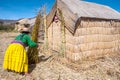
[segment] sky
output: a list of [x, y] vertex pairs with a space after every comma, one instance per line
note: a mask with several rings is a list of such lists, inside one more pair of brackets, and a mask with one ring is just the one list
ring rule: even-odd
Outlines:
[[[56, 0], [0, 0], [0, 19], [9, 19], [16, 20], [22, 18], [31, 18], [36, 16], [39, 9], [44, 5], [46, 5], [46, 10], [48, 14], [51, 9], [55, 1]], [[120, 6], [119, 8], [120, 2], [120, 0], [83, 0], [85, 1], [92, 2], [105, 5], [109, 6], [114, 9], [118, 11], [119, 13], [120, 11]]]

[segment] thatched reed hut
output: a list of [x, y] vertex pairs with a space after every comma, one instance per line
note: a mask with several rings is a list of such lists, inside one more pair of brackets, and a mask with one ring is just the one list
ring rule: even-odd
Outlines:
[[48, 46], [49, 48], [58, 52], [62, 52], [60, 51], [64, 49], [64, 56], [69, 59], [75, 61], [89, 57], [98, 57], [105, 54], [116, 53], [120, 53], [120, 13], [107, 6], [102, 5], [94, 3], [87, 2], [78, 0], [56, 0], [56, 1], [51, 11], [47, 16], [48, 37], [48, 41], [49, 45]]

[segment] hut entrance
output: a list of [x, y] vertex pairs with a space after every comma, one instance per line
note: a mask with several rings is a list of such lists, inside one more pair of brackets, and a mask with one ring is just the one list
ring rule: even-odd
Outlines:
[[[52, 26], [48, 28], [48, 32], [49, 36], [48, 38], [49, 42], [49, 47], [51, 47], [51, 49], [56, 51], [59, 52], [61, 44], [61, 35], [60, 37], [61, 33], [60, 23], [61, 24], [60, 22], [55, 23], [57, 22], [54, 22], [50, 25]], [[49, 34], [49, 32], [50, 32], [50, 33]]]

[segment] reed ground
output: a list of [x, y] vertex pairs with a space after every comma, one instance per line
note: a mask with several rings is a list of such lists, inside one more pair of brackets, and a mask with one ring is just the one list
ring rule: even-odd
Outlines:
[[79, 61], [75, 63], [76, 62], [71, 62], [67, 60], [64, 58], [59, 57], [56, 52], [52, 52], [53, 54], [53, 55], [49, 57], [50, 56], [45, 56], [45, 54], [41, 53], [39, 55], [40, 61], [39, 63], [35, 65], [35, 64], [30, 65], [29, 67], [30, 75], [31, 73], [32, 77], [26, 77], [18, 73], [12, 72], [4, 71], [2, 67], [4, 55], [6, 49], [10, 43], [18, 33], [12, 32], [0, 32], [0, 80], [120, 80], [120, 54], [109, 54], [96, 59], [87, 60], [87, 59], [83, 61]]

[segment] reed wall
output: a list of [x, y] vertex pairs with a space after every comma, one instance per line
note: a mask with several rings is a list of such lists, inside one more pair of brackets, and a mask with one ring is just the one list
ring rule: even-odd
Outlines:
[[[100, 57], [106, 54], [116, 53], [120, 53], [120, 22], [110, 21], [109, 20], [107, 21], [103, 20], [103, 21], [96, 20], [98, 21], [82, 20], [76, 30], [74, 35], [71, 33], [69, 31], [66, 27], [65, 31], [66, 43], [65, 57], [73, 61], [76, 61], [88, 58], [95, 58]], [[56, 23], [54, 22], [53, 22], [48, 29], [48, 36], [49, 48], [50, 48], [56, 51], [60, 52], [61, 40], [61, 34], [60, 21]]]
[[80, 24], [76, 30], [76, 31], [73, 37], [72, 33], [71, 35], [70, 32], [66, 31], [66, 57], [74, 61], [81, 60], [79, 59], [84, 59], [90, 57], [95, 57], [93, 58], [97, 57], [96, 58], [106, 54], [115, 53], [120, 53], [120, 22], [108, 21], [89, 21], [91, 20], [87, 21], [83, 20]]

